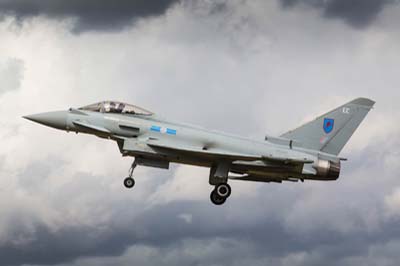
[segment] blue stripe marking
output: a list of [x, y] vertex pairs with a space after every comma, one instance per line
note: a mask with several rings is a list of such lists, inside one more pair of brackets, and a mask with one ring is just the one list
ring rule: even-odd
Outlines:
[[176, 135], [177, 131], [174, 129], [167, 128], [166, 133], [172, 135]]
[[151, 126], [150, 130], [153, 131], [157, 132], [161, 132], [161, 127], [157, 126], [153, 126], [155, 125]]

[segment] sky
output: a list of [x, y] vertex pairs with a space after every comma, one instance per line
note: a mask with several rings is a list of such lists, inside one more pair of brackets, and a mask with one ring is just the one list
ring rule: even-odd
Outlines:
[[[399, 75], [400, 49], [400, 3], [395, 0], [208, 0], [122, 1], [0, 0], [0, 265], [44, 266], [213, 265], [275, 265], [280, 266], [345, 265], [398, 265], [400, 244], [400, 142]], [[139, 167], [135, 171], [136, 186], [133, 190], [126, 190], [122, 184], [133, 158], [121, 158], [116, 143], [91, 136], [58, 131], [21, 119], [23, 115], [81, 106], [107, 99], [119, 100], [141, 106], [167, 118], [260, 140], [266, 135], [279, 135], [323, 113], [357, 97], [368, 97], [378, 102], [340, 155], [349, 159], [343, 164], [341, 176], [336, 182], [316, 182], [269, 184], [232, 181], [233, 194], [224, 206], [213, 206], [209, 199], [208, 168], [173, 165], [170, 171]]]

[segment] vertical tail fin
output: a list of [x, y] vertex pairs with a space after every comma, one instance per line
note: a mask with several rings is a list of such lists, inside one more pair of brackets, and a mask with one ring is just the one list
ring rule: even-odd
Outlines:
[[338, 155], [375, 103], [375, 102], [366, 98], [358, 98], [331, 111], [319, 117], [312, 121], [282, 135], [281, 137], [298, 141], [302, 143], [305, 148], [313, 149], [336, 155]]

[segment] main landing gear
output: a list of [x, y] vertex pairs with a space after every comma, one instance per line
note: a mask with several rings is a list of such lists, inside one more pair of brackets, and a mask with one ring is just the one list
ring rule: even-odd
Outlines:
[[213, 191], [211, 192], [210, 197], [211, 200], [213, 204], [217, 205], [221, 205], [224, 204], [227, 199], [231, 194], [231, 187], [226, 183], [221, 183], [217, 185], [216, 185]]
[[220, 205], [224, 204], [231, 194], [231, 187], [227, 184], [228, 179], [229, 171], [231, 164], [230, 162], [221, 162], [212, 166], [210, 170], [209, 180], [209, 184], [215, 186], [213, 190], [210, 195], [211, 202], [216, 205]]
[[125, 187], [131, 189], [129, 188], [133, 188], [135, 184], [135, 180], [132, 178], [133, 172], [137, 165], [136, 161], [134, 161], [131, 166], [130, 170], [129, 171], [129, 175], [128, 177], [124, 179], [124, 185]]

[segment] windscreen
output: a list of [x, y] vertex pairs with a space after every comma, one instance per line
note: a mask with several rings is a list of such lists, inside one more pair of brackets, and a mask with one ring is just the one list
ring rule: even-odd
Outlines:
[[97, 112], [101, 112], [102, 107], [102, 103], [96, 103], [94, 104], [93, 104], [79, 108], [79, 110], [83, 110]]
[[93, 104], [83, 107], [79, 108], [81, 110], [91, 111], [95, 112], [110, 113], [131, 114], [136, 115], [152, 115], [153, 113], [137, 106], [115, 101], [104, 101], [106, 102], [102, 102]]

